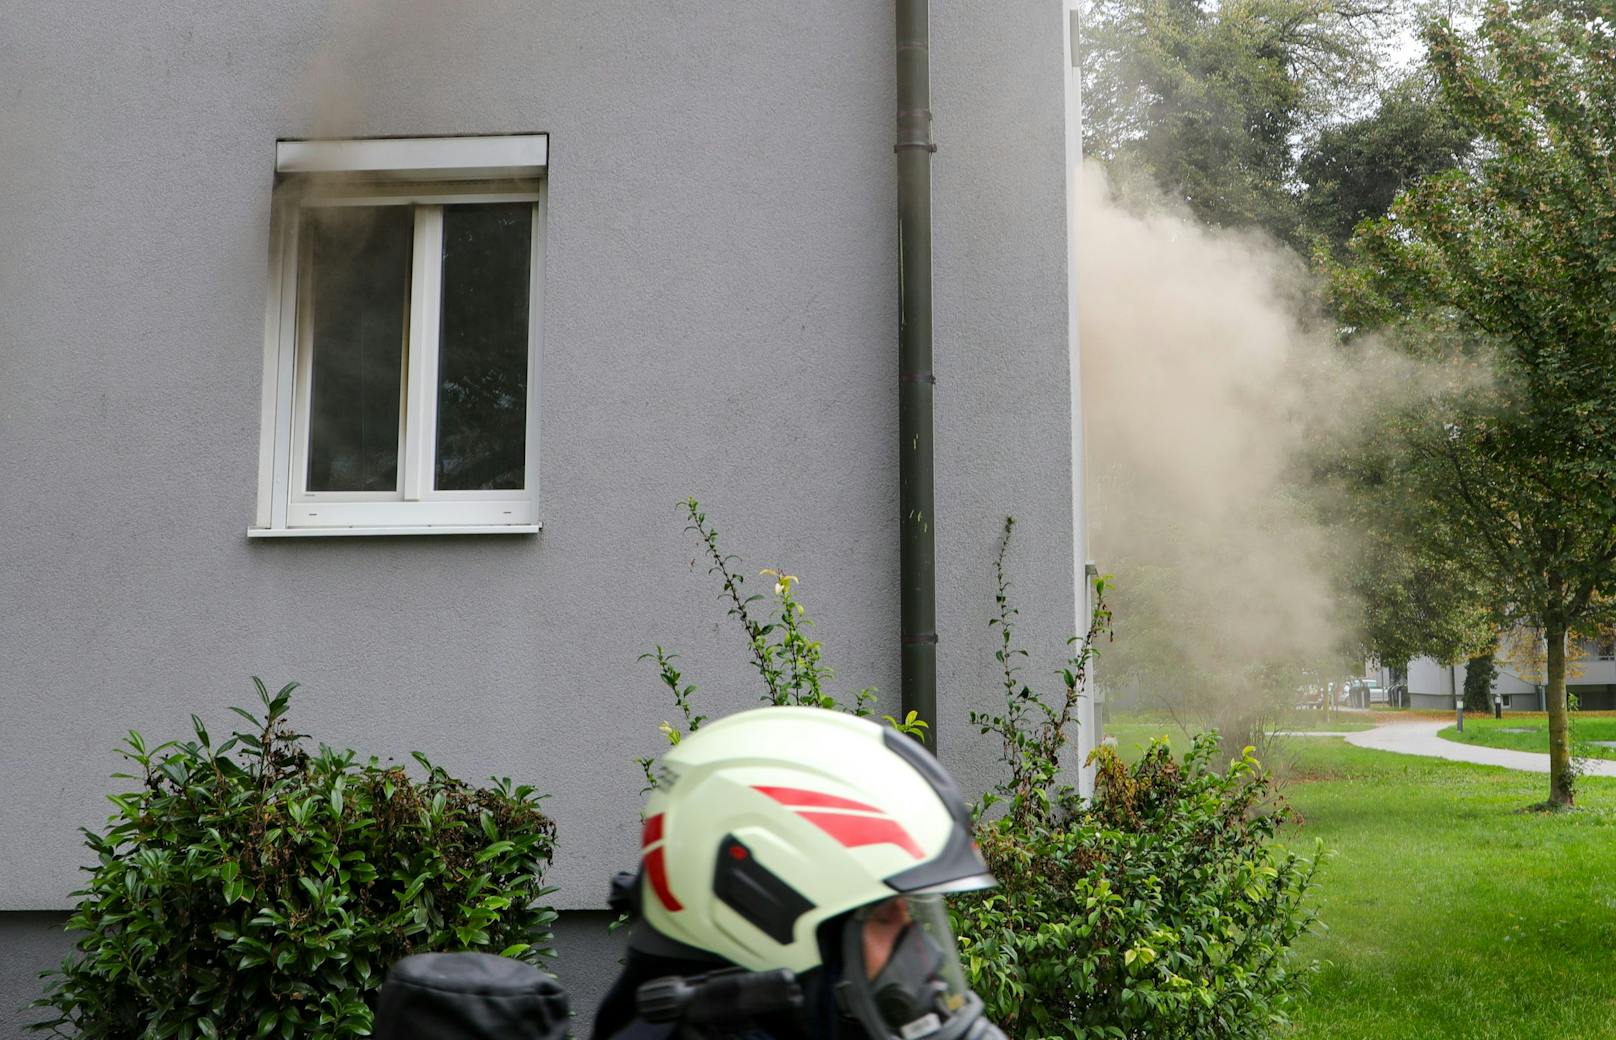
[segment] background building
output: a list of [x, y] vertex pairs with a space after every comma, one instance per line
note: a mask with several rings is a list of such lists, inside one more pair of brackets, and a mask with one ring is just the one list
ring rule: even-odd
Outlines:
[[[1567, 643], [1567, 692], [1577, 698], [1579, 707], [1584, 710], [1616, 710], [1616, 642], [1608, 638], [1580, 639], [1573, 637]], [[1508, 648], [1499, 656], [1492, 692], [1503, 699], [1504, 710], [1544, 711], [1545, 665], [1541, 648], [1535, 656], [1529, 652], [1532, 638], [1510, 640]], [[1408, 663], [1408, 686], [1412, 708], [1451, 710], [1454, 706], [1454, 691], [1463, 691], [1466, 665], [1445, 666], [1430, 658], [1418, 658]]]

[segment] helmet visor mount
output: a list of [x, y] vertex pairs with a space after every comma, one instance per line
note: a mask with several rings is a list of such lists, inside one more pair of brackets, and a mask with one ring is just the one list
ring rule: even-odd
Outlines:
[[863, 907], [853, 913], [843, 932], [843, 977], [837, 987], [844, 1009], [859, 1020], [870, 1040], [948, 1040], [962, 1035], [981, 1014], [981, 1001], [966, 987], [945, 904], [940, 894], [901, 896]]

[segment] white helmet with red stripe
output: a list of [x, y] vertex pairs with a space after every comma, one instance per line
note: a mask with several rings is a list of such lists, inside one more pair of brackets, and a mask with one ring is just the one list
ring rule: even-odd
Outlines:
[[988, 887], [994, 882], [973, 842], [970, 816], [956, 785], [931, 755], [910, 737], [865, 719], [817, 708], [769, 707], [744, 712], [712, 723], [682, 740], [662, 757], [644, 820], [641, 907], [645, 923], [665, 938], [752, 970], [784, 968], [801, 974], [821, 964], [818, 926], [834, 917], [899, 896]]

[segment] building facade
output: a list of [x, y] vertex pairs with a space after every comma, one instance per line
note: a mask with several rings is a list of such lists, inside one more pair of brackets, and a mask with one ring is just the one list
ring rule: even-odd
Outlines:
[[[608, 876], [637, 857], [638, 755], [655, 751], [672, 706], [639, 656], [657, 643], [677, 651], [709, 715], [756, 704], [759, 689], [680, 510], [695, 495], [748, 569], [779, 565], [794, 573], [845, 688], [876, 686], [890, 712], [899, 687], [893, 17], [888, 5], [737, 3], [294, 1], [271, 5], [6, 2], [0, 51], [0, 374], [0, 729], [0, 1037], [16, 1036], [39, 972], [67, 951], [61, 926], [87, 857], [76, 828], [101, 825], [126, 730], [159, 739], [186, 734], [193, 711], [219, 732], [253, 696], [248, 677], [304, 683], [292, 719], [321, 741], [403, 761], [417, 748], [466, 779], [505, 774], [539, 786], [558, 825], [559, 974], [587, 1015], [616, 966], [604, 908]], [[1006, 513], [1020, 520], [1010, 565], [1033, 677], [1051, 674], [1086, 615], [1072, 242], [1077, 123], [1065, 0], [1006, 5], [935, 0], [931, 10], [939, 727], [943, 760], [975, 792], [999, 777], [999, 748], [966, 726], [967, 713], [1000, 697], [990, 629], [993, 548]]]
[[[1567, 689], [1582, 710], [1616, 710], [1616, 642], [1608, 638], [1570, 638], [1567, 645]], [[1542, 653], [1522, 653], [1533, 644], [1529, 638], [1512, 640], [1514, 654], [1504, 653], [1495, 662], [1497, 670], [1492, 687], [1494, 696], [1501, 700], [1504, 711], [1545, 711], [1546, 664]], [[1464, 692], [1465, 664], [1445, 666], [1431, 658], [1419, 658], [1407, 663], [1407, 683], [1411, 708], [1446, 710], [1454, 708], [1455, 694]]]

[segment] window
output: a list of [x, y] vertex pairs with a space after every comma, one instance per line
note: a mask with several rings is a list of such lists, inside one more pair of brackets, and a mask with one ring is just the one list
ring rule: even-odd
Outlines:
[[271, 288], [267, 307], [259, 501], [253, 536], [537, 532], [537, 365], [541, 327], [546, 139], [542, 134], [499, 137], [279, 143], [272, 227]]

